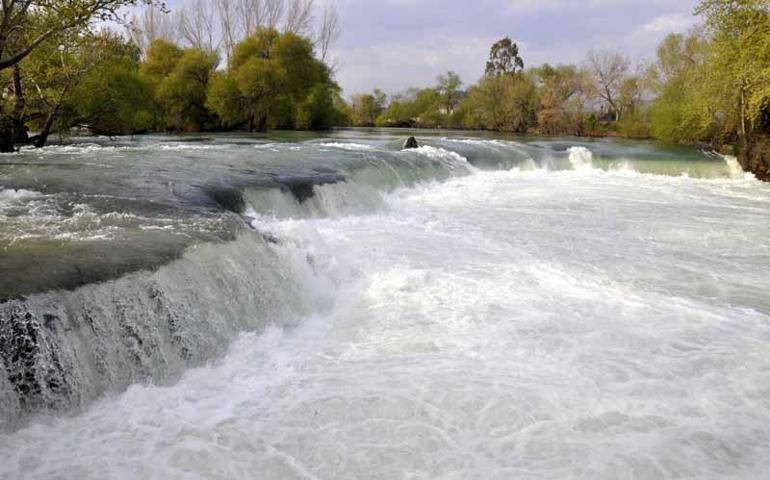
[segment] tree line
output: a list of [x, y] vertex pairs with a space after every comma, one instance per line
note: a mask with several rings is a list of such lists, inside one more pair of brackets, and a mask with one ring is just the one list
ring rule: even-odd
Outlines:
[[[329, 58], [329, 47], [341, 33], [336, 10], [327, 6], [319, 12], [312, 0], [196, 0], [176, 13], [170, 13], [162, 2], [152, 0], [3, 0], [0, 16], [0, 83], [3, 87], [0, 105], [0, 151], [11, 151], [27, 143], [41, 148], [52, 133], [81, 128], [100, 135], [239, 129], [261, 132], [271, 128], [302, 129], [323, 129], [346, 123], [340, 89], [333, 78], [333, 60]], [[126, 17], [124, 8], [143, 6], [141, 13]], [[125, 33], [103, 27], [106, 22], [125, 26]]]
[[[728, 145], [746, 162], [770, 157], [767, 138], [770, 134], [770, 0], [703, 0], [694, 12], [704, 20], [701, 25], [684, 34], [671, 34], [663, 40], [653, 61], [634, 65], [629, 58], [620, 53], [608, 51], [591, 51], [581, 65], [544, 65], [526, 69], [517, 45], [508, 38], [493, 44], [482, 79], [465, 89], [459, 76], [452, 71], [438, 77], [435, 85], [427, 88], [411, 88], [388, 97], [381, 90], [352, 96], [350, 115], [352, 123], [359, 126], [390, 126], [479, 129], [532, 134], [593, 136], [612, 135], [634, 138], [652, 138], [671, 143], [707, 143], [721, 148]], [[744, 165], [755, 171], [760, 165]]]

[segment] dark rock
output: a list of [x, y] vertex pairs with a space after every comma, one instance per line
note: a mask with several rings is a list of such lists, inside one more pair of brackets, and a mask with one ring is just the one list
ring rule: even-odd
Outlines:
[[402, 149], [415, 149], [420, 147], [415, 137], [412, 136], [407, 139], [404, 143], [402, 147]]
[[291, 193], [300, 205], [315, 196], [314, 186], [339, 183], [345, 181], [345, 177], [335, 173], [321, 174], [311, 176], [295, 177], [276, 177], [276, 181], [280, 184], [282, 189]]
[[738, 157], [740, 163], [743, 169], [754, 174], [757, 179], [764, 181], [770, 181], [770, 136], [754, 136], [740, 151]]
[[245, 200], [241, 191], [237, 188], [217, 186], [210, 186], [204, 189], [209, 197], [221, 207], [229, 211], [236, 213], [242, 213], [245, 209]]

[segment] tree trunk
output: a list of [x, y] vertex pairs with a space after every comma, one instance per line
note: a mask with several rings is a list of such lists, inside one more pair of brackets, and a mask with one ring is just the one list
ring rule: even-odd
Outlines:
[[741, 85], [740, 92], [740, 105], [739, 109], [740, 111], [740, 131], [741, 141], [746, 141], [746, 128], [745, 105], [745, 89], [743, 85]]
[[31, 140], [36, 148], [40, 148], [44, 147], [50, 134], [59, 109], [58, 104], [49, 114], [42, 128], [40, 133]]
[[260, 115], [258, 119], [257, 120], [255, 127], [256, 131], [260, 133], [264, 133], [267, 132], [267, 119], [266, 115]]
[[13, 136], [13, 130], [10, 119], [6, 118], [0, 118], [0, 153], [11, 153], [15, 151], [14, 147]]
[[12, 72], [14, 100], [14, 105], [12, 121], [13, 121], [13, 128], [12, 141], [17, 144], [28, 143], [29, 139], [24, 119], [24, 114], [26, 106], [26, 99], [24, 95], [21, 77], [20, 66], [17, 64], [12, 67]]

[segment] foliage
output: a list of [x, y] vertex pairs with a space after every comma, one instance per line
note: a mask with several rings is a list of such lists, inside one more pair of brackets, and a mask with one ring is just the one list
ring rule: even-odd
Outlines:
[[361, 126], [373, 126], [377, 123], [377, 118], [384, 112], [387, 96], [381, 90], [376, 89], [370, 94], [364, 94], [354, 95], [352, 99], [351, 110], [351, 116], [354, 125]]
[[[766, 0], [703, 0], [696, 12], [703, 15], [712, 40], [707, 61], [711, 68], [710, 74], [705, 77], [707, 92], [716, 96], [708, 98], [706, 108], [711, 111], [737, 117], [737, 125], [735, 129], [742, 138], [761, 125], [760, 119], [770, 107], [770, 2]], [[733, 99], [726, 98], [724, 93], [720, 96], [719, 91], [732, 93]], [[737, 105], [732, 113], [728, 113], [731, 105]]]
[[0, 12], [0, 70], [11, 67], [19, 63], [43, 43], [56, 36], [63, 36], [82, 33], [88, 29], [90, 23], [95, 20], [119, 20], [118, 12], [121, 8], [141, 3], [158, 5], [162, 9], [164, 4], [150, 0], [4, 0]]
[[469, 128], [495, 130], [511, 132], [524, 133], [535, 124], [538, 105], [537, 88], [532, 76], [528, 74], [518, 74], [505, 76], [484, 78], [476, 85], [469, 89], [467, 98], [463, 105], [465, 120], [465, 126]]
[[540, 132], [546, 134], [584, 134], [583, 120], [584, 112], [590, 90], [589, 79], [585, 73], [573, 65], [559, 65], [555, 67], [545, 64], [532, 72], [538, 80], [540, 87], [539, 99], [540, 103], [537, 118], [538, 127]]
[[332, 82], [328, 68], [314, 57], [313, 47], [309, 40], [292, 33], [280, 33], [276, 30], [262, 28], [234, 48], [228, 70], [224, 75], [217, 76], [210, 89], [207, 104], [225, 123], [231, 125], [246, 124], [250, 130], [264, 130], [275, 127], [294, 128], [313, 126], [319, 128], [332, 126], [328, 123], [335, 117], [333, 112], [323, 110], [333, 108], [333, 98], [336, 85]]
[[437, 84], [436, 91], [441, 98], [443, 113], [450, 116], [462, 99], [462, 95], [460, 89], [462, 87], [463, 83], [459, 75], [452, 71], [448, 71], [445, 75], [441, 75], [437, 77]]
[[519, 47], [508, 36], [493, 44], [491, 48], [489, 58], [486, 65], [485, 74], [488, 77], [497, 77], [518, 72], [524, 69], [524, 63], [519, 54]]
[[195, 48], [191, 48], [184, 51], [168, 75], [158, 84], [155, 97], [163, 112], [167, 129], [192, 131], [199, 130], [209, 121], [210, 115], [205, 105], [208, 91], [208, 86], [210, 78], [219, 61], [215, 54]]
[[673, 143], [688, 143], [705, 140], [708, 136], [710, 120], [699, 103], [699, 89], [702, 85], [699, 81], [706, 71], [705, 56], [708, 46], [707, 42], [697, 30], [688, 35], [672, 34], [666, 37], [658, 48], [656, 64], [651, 67], [654, 88], [657, 96], [650, 109], [651, 134], [662, 141]]
[[463, 82], [457, 74], [451, 71], [437, 77], [437, 85], [432, 88], [425, 88], [421, 89], [413, 88], [393, 96], [389, 105], [376, 119], [376, 126], [402, 126], [426, 128], [452, 127], [459, 126], [458, 118], [461, 113], [457, 111], [465, 94], [460, 88]]
[[65, 102], [65, 112], [60, 123], [60, 128], [65, 129], [73, 125], [88, 126], [95, 134], [110, 135], [119, 135], [149, 130], [153, 125], [152, 110], [153, 86], [146, 78], [138, 72], [138, 53], [133, 45], [123, 43], [123, 47], [117, 47], [91, 70], [85, 76]]

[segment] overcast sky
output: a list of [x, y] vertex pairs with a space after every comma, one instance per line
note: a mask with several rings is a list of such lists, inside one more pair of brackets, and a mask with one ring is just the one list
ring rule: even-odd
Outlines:
[[[331, 1], [338, 6], [343, 32], [333, 52], [340, 62], [337, 78], [347, 96], [379, 87], [390, 94], [411, 86], [433, 85], [436, 76], [449, 70], [457, 71], [466, 83], [475, 82], [482, 74], [491, 43], [507, 35], [518, 43], [526, 67], [544, 63], [580, 63], [590, 49], [609, 49], [622, 51], [635, 58], [652, 58], [659, 41], [668, 33], [685, 31], [697, 22], [692, 13], [699, 0], [316, 0], [316, 2]], [[183, 4], [185, 0], [174, 0], [172, 4]]]

